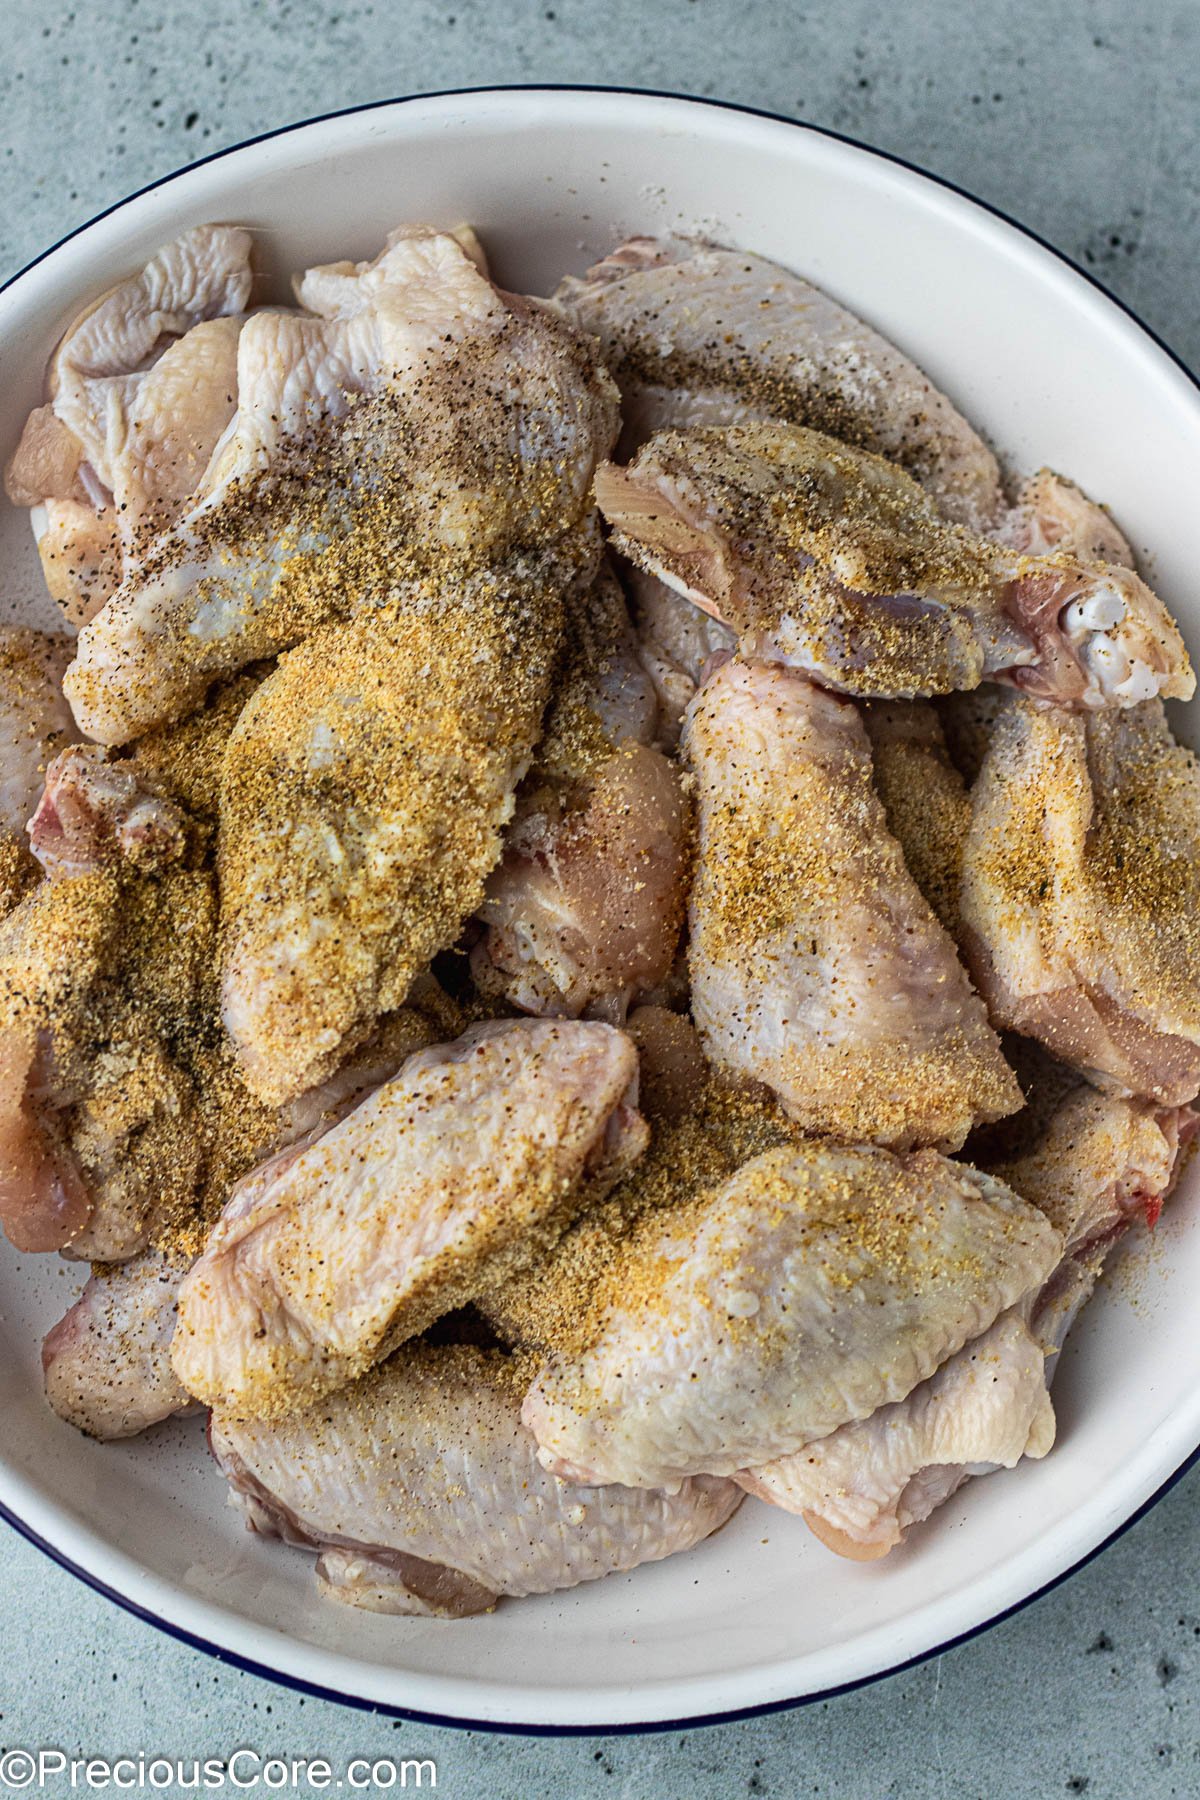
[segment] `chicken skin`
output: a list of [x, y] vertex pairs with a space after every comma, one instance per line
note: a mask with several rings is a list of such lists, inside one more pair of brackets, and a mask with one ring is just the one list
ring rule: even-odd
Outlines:
[[633, 1000], [660, 987], [673, 965], [685, 908], [689, 814], [677, 768], [651, 746], [658, 710], [650, 680], [638, 659], [623, 596], [611, 572], [604, 570], [580, 605], [568, 609], [566, 666], [560, 671], [541, 743], [507, 835], [505, 856], [489, 878], [480, 915], [487, 929], [472, 954], [472, 970], [480, 990], [538, 1015], [599, 1016], [620, 1023]]
[[1181, 1170], [1183, 1150], [1197, 1133], [1198, 1116], [1191, 1106], [1164, 1107], [1151, 1101], [1100, 1093], [1080, 1082], [1058, 1103], [1033, 1143], [1018, 1156], [993, 1162], [989, 1168], [1047, 1216], [1064, 1240], [1064, 1260], [1039, 1295], [1033, 1314], [1033, 1325], [1051, 1353], [1058, 1349], [1083, 1302], [1089, 1297], [1107, 1254], [1138, 1220], [1153, 1228]]
[[972, 813], [966, 785], [949, 752], [942, 724], [932, 702], [919, 701], [869, 702], [861, 711], [871, 746], [874, 785], [886, 812], [887, 826], [899, 844], [910, 876], [948, 934], [956, 940], [960, 931], [959, 902], [964, 844]]
[[26, 828], [36, 810], [52, 758], [78, 736], [61, 688], [61, 677], [72, 652], [69, 638], [11, 625], [0, 629], [0, 914], [9, 911], [34, 882], [37, 871], [26, 842]]
[[691, 899], [689, 963], [693, 1016], [712, 1060], [771, 1086], [803, 1129], [903, 1148], [925, 1144], [957, 1149], [974, 1123], [1002, 1116], [1020, 1106], [1021, 1094], [952, 945], [910, 877], [871, 782], [871, 749], [857, 709], [789, 670], [732, 660], [713, 673], [690, 709], [683, 743], [698, 785], [698, 868]]
[[1063, 1239], [1062, 1259], [1047, 1280], [901, 1400], [791, 1455], [737, 1477], [748, 1491], [802, 1517], [827, 1546], [858, 1561], [882, 1557], [971, 1477], [1047, 1454], [1055, 1439], [1055, 1418], [1049, 1394], [1060, 1348], [1111, 1249], [1140, 1214], [1152, 1225], [1179, 1172], [1181, 1144], [1196, 1131], [1191, 1109], [1160, 1109], [1147, 1102], [1119, 1099], [1078, 1084], [1062, 1099], [1025, 1153], [990, 1170], [1045, 1215]]
[[544, 1465], [568, 1480], [661, 1487], [701, 1472], [728, 1474], [774, 1461], [904, 1396], [1050, 1274], [1061, 1256], [1062, 1240], [1042, 1215], [993, 1178], [925, 1150], [908, 1156], [805, 1140], [756, 1156], [729, 1180], [677, 1206], [647, 1213], [595, 1288], [568, 1340], [545, 1361], [525, 1400], [522, 1417], [539, 1441]]
[[[199, 1189], [194, 1217], [163, 1232], [163, 1241], [122, 1262], [96, 1266], [80, 1297], [43, 1340], [43, 1363], [47, 1401], [62, 1419], [101, 1441], [132, 1436], [175, 1413], [191, 1410], [195, 1404], [175, 1375], [170, 1358], [180, 1285], [201, 1250], [214, 1204], [225, 1198], [223, 1191]], [[315, 1142], [369, 1092], [394, 1075], [407, 1056], [433, 1041], [434, 1029], [425, 1015], [408, 1008], [389, 1016], [363, 1051], [323, 1084], [278, 1113], [260, 1150], [293, 1145], [300, 1150]], [[237, 1163], [226, 1163], [226, 1185], [240, 1171]]]
[[306, 1151], [286, 1153], [253, 1172], [234, 1194], [183, 1288], [172, 1358], [177, 1373], [196, 1398], [246, 1416], [282, 1415], [360, 1375], [403, 1341], [531, 1259], [558, 1236], [587, 1199], [613, 1183], [646, 1146], [646, 1126], [634, 1108], [638, 1058], [628, 1038], [604, 1024], [519, 1020], [474, 1027], [456, 1042], [414, 1055], [397, 1075]]
[[1160, 702], [1151, 700], [1132, 710], [1079, 717], [1012, 698], [1006, 704], [972, 793], [972, 820], [964, 851], [962, 910], [965, 952], [995, 1023], [1037, 1039], [1060, 1058], [1109, 1088], [1152, 1097], [1167, 1107], [1191, 1101], [1200, 1089], [1200, 876], [1200, 774], [1194, 757], [1174, 740]]
[[186, 1252], [150, 1248], [125, 1263], [96, 1268], [78, 1300], [44, 1338], [42, 1356], [47, 1400], [58, 1416], [94, 1437], [105, 1441], [128, 1437], [194, 1405], [171, 1368], [169, 1350], [175, 1326], [178, 1286], [192, 1259]]
[[564, 280], [555, 302], [579, 326], [596, 337], [621, 390], [626, 448], [631, 451], [657, 430], [769, 421], [811, 426], [900, 463], [923, 484], [944, 516], [983, 530], [1004, 514], [997, 460], [966, 421], [910, 360], [871, 328], [807, 281], [756, 255], [681, 239], [641, 238], [624, 243], [583, 277]]
[[1083, 493], [1074, 483], [1048, 469], [1042, 469], [1022, 484], [1016, 503], [995, 535], [1013, 548], [1030, 555], [1051, 556], [1060, 551], [1086, 560], [1132, 569], [1136, 566], [1129, 543], [1107, 511]]
[[434, 954], [453, 943], [484, 895], [484, 881], [502, 853], [501, 833], [538, 736], [562, 626], [559, 594], [498, 586], [491, 592], [439, 591], [425, 607], [370, 612], [344, 625], [323, 628], [283, 658], [243, 710], [227, 746], [221, 781], [220, 863], [223, 957], [223, 1017], [248, 1085], [264, 1102], [279, 1104], [322, 1079], [368, 1035], [379, 1015], [400, 1004]]
[[1130, 706], [1156, 694], [1188, 698], [1196, 685], [1181, 638], [1166, 609], [1131, 570], [1059, 552], [1049, 556], [1026, 555], [942, 521], [926, 493], [898, 466], [797, 426], [753, 425], [659, 433], [625, 470], [606, 463], [596, 474], [597, 499], [613, 529], [616, 548], [738, 631], [744, 653], [805, 670], [827, 685], [864, 697], [907, 698], [973, 688], [984, 678], [1004, 681], [1035, 697], [1082, 710]]
[[1012, 1468], [1024, 1457], [1041, 1458], [1053, 1447], [1056, 1425], [1045, 1377], [1046, 1353], [1021, 1314], [1028, 1307], [1011, 1309], [905, 1397], [785, 1457], [739, 1475], [739, 1484], [756, 1497], [800, 1515], [825, 1545], [852, 1560], [869, 1561], [888, 1554], [912, 1525], [920, 1523], [957, 1491], [979, 1465]]
[[563, 584], [595, 555], [585, 524], [593, 470], [616, 436], [615, 390], [587, 341], [542, 305], [500, 292], [479, 271], [472, 241], [418, 226], [398, 231], [374, 263], [307, 272], [297, 295], [314, 313], [255, 313], [238, 336], [238, 408], [191, 506], [145, 549], [136, 568], [82, 632], [66, 685], [77, 718], [88, 736], [113, 745], [192, 709], [212, 680], [301, 641], [316, 628], [408, 594], [417, 603], [431, 584], [482, 578], [502, 563], [514, 564], [523, 584]]
[[668, 1494], [601, 1485], [585, 1491], [562, 1483], [539, 1466], [535, 1442], [519, 1422], [520, 1397], [529, 1374], [528, 1361], [468, 1346], [415, 1343], [402, 1347], [388, 1362], [312, 1410], [279, 1422], [241, 1421], [217, 1412], [211, 1426], [211, 1447], [251, 1528], [319, 1552], [316, 1580], [328, 1597], [379, 1612], [457, 1617], [490, 1609], [500, 1597], [553, 1592], [686, 1550], [716, 1530], [735, 1511], [740, 1495], [734, 1484], [701, 1475]]
[[251, 290], [250, 233], [229, 226], [200, 226], [158, 251], [142, 270], [91, 304], [67, 330], [49, 366], [50, 402], [32, 413], [5, 476], [12, 501], [33, 507], [42, 563], [50, 592], [75, 626], [91, 618], [130, 571], [148, 534], [167, 527], [199, 484], [218, 440], [233, 417], [236, 402], [238, 338]]
[[737, 635], [728, 627], [681, 596], [656, 577], [630, 565], [625, 576], [633, 599], [639, 657], [652, 682], [658, 702], [658, 741], [665, 750], [673, 751], [677, 746], [686, 709], [710, 670], [737, 650]]

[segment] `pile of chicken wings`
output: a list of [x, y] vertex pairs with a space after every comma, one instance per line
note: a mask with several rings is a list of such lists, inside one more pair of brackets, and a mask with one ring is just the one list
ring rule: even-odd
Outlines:
[[459, 1616], [678, 1553], [718, 1530], [747, 1495], [801, 1517], [827, 1547], [858, 1560], [883, 1556], [968, 1479], [1050, 1451], [1057, 1352], [1117, 1242], [1157, 1218], [1195, 1129], [1200, 1076], [1200, 771], [1163, 709], [1195, 687], [1183, 642], [1109, 514], [1055, 472], [1008, 481], [986, 443], [904, 354], [808, 282], [754, 255], [684, 239], [632, 239], [545, 301], [499, 288], [471, 229], [399, 228], [374, 260], [307, 269], [289, 306], [256, 303], [251, 234], [215, 224], [187, 231], [68, 326], [6, 474], [10, 501], [29, 510], [61, 633], [4, 628], [0, 652], [0, 1220], [14, 1248], [92, 1264], [82, 1295], [44, 1339], [46, 1397], [64, 1421], [104, 1440], [204, 1407], [212, 1456], [250, 1527], [313, 1553], [323, 1593], [377, 1611]]

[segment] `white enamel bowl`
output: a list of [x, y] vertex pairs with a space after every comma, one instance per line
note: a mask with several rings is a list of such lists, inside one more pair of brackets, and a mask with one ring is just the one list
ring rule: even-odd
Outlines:
[[[96, 1446], [50, 1416], [41, 1397], [37, 1344], [78, 1285], [58, 1260], [0, 1251], [0, 1502], [14, 1523], [112, 1597], [182, 1635], [264, 1672], [338, 1696], [442, 1719], [555, 1728], [654, 1725], [788, 1703], [889, 1671], [991, 1621], [1053, 1582], [1123, 1526], [1186, 1462], [1200, 1443], [1200, 1337], [1194, 1328], [1200, 1252], [1194, 1171], [1156, 1232], [1087, 1311], [1070, 1342], [1056, 1389], [1061, 1441], [1046, 1461], [972, 1484], [885, 1563], [857, 1567], [831, 1556], [797, 1521], [748, 1501], [730, 1526], [690, 1555], [555, 1597], [504, 1604], [493, 1615], [453, 1624], [372, 1616], [317, 1601], [307, 1556], [248, 1536], [230, 1510], [194, 1419], [123, 1446]], [[45, 255], [0, 295], [4, 455], [40, 394], [47, 354], [72, 311], [185, 226], [218, 219], [255, 227], [273, 279], [315, 261], [372, 255], [397, 221], [474, 222], [505, 285], [543, 293], [632, 230], [694, 229], [762, 253], [811, 276], [910, 352], [1019, 469], [1051, 464], [1109, 502], [1195, 646], [1200, 646], [1200, 513], [1193, 490], [1200, 459], [1200, 392], [1138, 323], [1054, 254], [970, 200], [881, 156], [805, 128], [711, 105], [640, 94], [513, 89], [409, 100], [302, 125], [195, 166], [122, 204]], [[3, 593], [22, 617], [45, 613], [26, 516], [3, 510]]]

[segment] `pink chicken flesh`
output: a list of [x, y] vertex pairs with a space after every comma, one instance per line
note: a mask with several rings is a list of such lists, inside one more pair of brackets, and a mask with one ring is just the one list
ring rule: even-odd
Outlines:
[[481, 918], [487, 928], [471, 959], [476, 981], [485, 993], [501, 995], [530, 1013], [622, 1019], [631, 1003], [661, 987], [674, 961], [685, 904], [689, 815], [678, 769], [653, 746], [658, 710], [650, 680], [638, 659], [623, 596], [611, 572], [604, 570], [589, 592], [567, 612], [567, 654], [532, 768], [519, 796], [503, 859], [489, 878]]

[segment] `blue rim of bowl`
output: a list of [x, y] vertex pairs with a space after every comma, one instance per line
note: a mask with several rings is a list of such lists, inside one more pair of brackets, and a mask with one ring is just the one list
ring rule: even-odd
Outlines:
[[[1031, 1606], [1077, 1574], [1133, 1527], [1200, 1461], [1200, 1446], [1117, 1528], [1074, 1563], [1023, 1598], [964, 1631], [906, 1659], [860, 1678], [807, 1694], [714, 1713], [658, 1721], [605, 1724], [538, 1724], [453, 1717], [371, 1700], [286, 1674], [214, 1643], [141, 1606], [77, 1564], [0, 1501], [0, 1518], [60, 1567], [128, 1613], [182, 1643], [232, 1667], [303, 1694], [382, 1716], [458, 1730], [541, 1737], [634, 1736], [712, 1726], [778, 1713], [841, 1697], [916, 1667], [979, 1636]], [[134, 201], [198, 167], [317, 124], [422, 100], [459, 99], [468, 95], [542, 92], [592, 94], [682, 101], [701, 107], [750, 116], [809, 131], [901, 168], [968, 201], [1039, 246], [1116, 306], [1154, 343], [1200, 392], [1200, 378], [1156, 331], [1096, 277], [1032, 229], [964, 187], [905, 158], [828, 127], [743, 104], [665, 90], [601, 84], [511, 83], [409, 94], [337, 109], [254, 135], [206, 155], [148, 183], [84, 221], [36, 255], [0, 285], [0, 295], [71, 240]]]

